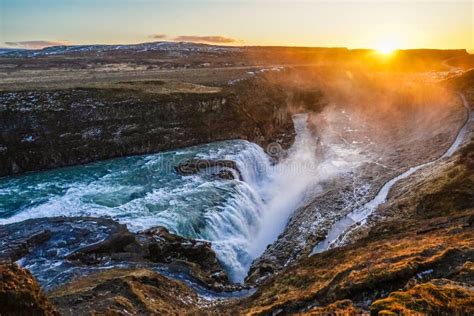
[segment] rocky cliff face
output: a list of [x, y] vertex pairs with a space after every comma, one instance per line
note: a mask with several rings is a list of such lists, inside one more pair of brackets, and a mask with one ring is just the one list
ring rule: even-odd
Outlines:
[[[407, 170], [410, 166], [414, 166], [441, 156], [453, 142], [460, 127], [466, 122], [466, 111], [459, 98], [451, 98], [435, 116], [435, 120], [426, 119], [432, 115], [428, 109], [420, 111], [418, 106], [414, 106], [415, 110], [404, 109], [402, 113], [393, 112], [389, 115], [375, 119], [372, 111], [366, 116], [354, 106], [341, 105], [335, 108], [329, 106], [325, 108], [321, 116], [314, 115], [315, 123], [313, 127], [317, 136], [322, 137], [322, 143], [331, 144], [330, 146], [319, 146], [321, 159], [343, 140], [343, 148], [351, 148], [347, 143], [364, 144], [360, 146], [354, 146], [358, 151], [361, 147], [368, 155], [364, 153], [353, 160], [360, 162], [349, 172], [341, 167], [341, 173], [332, 175], [331, 180], [321, 184], [324, 189], [313, 193], [307, 202], [293, 212], [283, 231], [274, 242], [267, 247], [261, 256], [252, 263], [246, 282], [257, 283], [287, 266], [293, 264], [300, 258], [309, 255], [316, 244], [324, 239], [332, 225], [358, 207], [371, 200], [386, 182]], [[324, 130], [325, 118], [331, 118], [331, 128], [336, 131], [338, 136], [326, 141], [328, 133]], [[411, 150], [423, 146], [423, 151]], [[347, 117], [339, 113], [352, 113]], [[354, 93], [360, 90], [353, 88]], [[385, 133], [381, 138], [378, 135]], [[350, 156], [350, 151], [345, 155]]]
[[[301, 258], [293, 265], [289, 265], [263, 282], [254, 295], [233, 305], [222, 306], [222, 310], [242, 310], [248, 314], [297, 314], [319, 315], [327, 313], [351, 314], [368, 312], [372, 315], [404, 315], [408, 314], [427, 315], [468, 315], [474, 312], [473, 272], [474, 250], [474, 200], [473, 196], [474, 178], [474, 144], [473, 127], [471, 123], [461, 149], [453, 156], [428, 167], [397, 183], [391, 190], [387, 202], [381, 205], [369, 219], [369, 226], [361, 225], [357, 235], [352, 236], [353, 242], [343, 247], [336, 248], [308, 257]], [[474, 100], [474, 88], [466, 86], [462, 90], [471, 105]]]
[[55, 90], [13, 91], [0, 92], [0, 176], [78, 164], [115, 157], [155, 152], [220, 140], [241, 138], [256, 142], [264, 146], [271, 142], [279, 142], [285, 148], [293, 141], [293, 125], [288, 109], [288, 92], [262, 78], [254, 78], [223, 89], [201, 90], [162, 89], [162, 81], [150, 81], [137, 84], [123, 84], [95, 87]]

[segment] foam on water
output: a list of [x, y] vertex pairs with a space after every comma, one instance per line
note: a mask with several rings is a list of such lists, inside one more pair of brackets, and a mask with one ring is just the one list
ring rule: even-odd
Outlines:
[[314, 138], [307, 127], [307, 114], [300, 114], [294, 116], [295, 127], [297, 134], [294, 145], [291, 147], [287, 158], [270, 170], [268, 174], [267, 181], [260, 191], [261, 195], [265, 197], [264, 201], [266, 211], [262, 215], [262, 223], [265, 223], [255, 236], [252, 244], [250, 248], [250, 252], [253, 258], [257, 258], [266, 249], [267, 245], [273, 242], [284, 229], [289, 217], [297, 207], [303, 203], [306, 194], [310, 188], [316, 184], [318, 179], [315, 175], [317, 171], [315, 154], [316, 142]]

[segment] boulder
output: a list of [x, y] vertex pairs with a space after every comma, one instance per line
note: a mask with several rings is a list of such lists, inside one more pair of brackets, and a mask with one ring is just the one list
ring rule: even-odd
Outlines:
[[236, 179], [234, 172], [231, 171], [233, 170], [225, 169], [220, 169], [216, 175], [217, 178], [225, 180], [232, 180]]
[[39, 285], [28, 270], [19, 267], [15, 264], [9, 263], [0, 263], [0, 315], [59, 315], [59, 314], [41, 290]]
[[[228, 284], [229, 280], [226, 273], [222, 269], [210, 242], [188, 239], [182, 237], [171, 233], [164, 227], [157, 227], [141, 232], [139, 238], [140, 242], [147, 248], [147, 259], [154, 262], [174, 263], [173, 269], [182, 270], [178, 265], [182, 265], [187, 266], [183, 269], [193, 272], [192, 275], [198, 276], [198, 278], [206, 283], [219, 284]], [[202, 273], [203, 270], [207, 273]]]

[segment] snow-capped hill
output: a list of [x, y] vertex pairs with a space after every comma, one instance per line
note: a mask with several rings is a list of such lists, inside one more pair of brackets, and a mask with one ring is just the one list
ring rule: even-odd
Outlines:
[[217, 53], [240, 51], [242, 48], [236, 47], [218, 46], [198, 43], [186, 42], [148, 42], [146, 43], [123, 45], [81, 45], [59, 46], [53, 46], [40, 49], [31, 50], [23, 49], [0, 49], [0, 56], [9, 57], [30, 57], [54, 55], [59, 55], [77, 53], [104, 53], [116, 51], [141, 52], [160, 51], [198, 52]]

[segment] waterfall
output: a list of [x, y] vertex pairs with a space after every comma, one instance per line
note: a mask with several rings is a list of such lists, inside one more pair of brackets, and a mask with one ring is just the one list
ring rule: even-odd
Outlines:
[[315, 154], [316, 142], [315, 138], [311, 136], [306, 123], [308, 118], [307, 114], [299, 114], [294, 116], [294, 121], [296, 132], [297, 132], [295, 142], [288, 152], [288, 157], [272, 168], [269, 173], [265, 184], [261, 193], [264, 197], [264, 211], [261, 217], [261, 222], [264, 223], [260, 228], [257, 234], [253, 237], [253, 241], [249, 250], [253, 258], [259, 257], [269, 244], [276, 240], [278, 236], [284, 229], [289, 218], [296, 208], [302, 204], [309, 189], [317, 184], [317, 163]]
[[[4, 178], [0, 179], [0, 194], [6, 197], [0, 200], [0, 224], [7, 224], [31, 218], [65, 216], [111, 217], [127, 225], [130, 230], [137, 232], [151, 227], [164, 226], [172, 232], [185, 237], [210, 241], [219, 260], [233, 282], [242, 282], [253, 260], [262, 254], [269, 243], [273, 242], [284, 229], [289, 217], [303, 202], [320, 181], [332, 175], [337, 166], [315, 160], [316, 141], [306, 126], [307, 114], [294, 115], [294, 120], [297, 136], [285, 159], [276, 165], [272, 165], [270, 159], [258, 145], [242, 140], [232, 140], [207, 144], [149, 155], [120, 158], [83, 165]], [[228, 159], [236, 162], [242, 178], [233, 180], [219, 180], [205, 173], [188, 176], [182, 176], [174, 172], [174, 167], [181, 161], [194, 158], [213, 159]]]
[[[6, 197], [0, 200], [0, 224], [14, 223], [31, 218], [63, 216], [82, 216], [111, 217], [127, 225], [130, 230], [137, 231], [157, 226], [164, 226], [172, 232], [185, 237], [210, 241], [219, 259], [233, 281], [242, 282], [253, 258], [248, 251], [253, 238], [260, 228], [264, 197], [261, 190], [265, 183], [272, 168], [269, 158], [258, 145], [242, 140], [231, 140], [196, 146], [178, 150], [149, 155], [120, 158], [83, 165], [4, 178], [0, 179], [0, 194]], [[196, 157], [214, 159], [230, 159], [236, 161], [243, 180], [220, 180], [213, 178], [208, 174], [199, 174], [191, 176], [182, 176], [174, 172], [174, 166], [180, 161]]]
[[[244, 141], [240, 141], [244, 146], [238, 148], [237, 153], [225, 154], [223, 158], [235, 161], [242, 177], [243, 181], [236, 181], [236, 191], [220, 212], [206, 212], [206, 239], [211, 240], [213, 248], [216, 252], [218, 258], [228, 272], [231, 279], [235, 282], [243, 282], [254, 256], [249, 252], [255, 236], [262, 228], [262, 219], [265, 196], [262, 189], [268, 181], [269, 174], [272, 169], [269, 157], [265, 153], [262, 148], [255, 144]], [[200, 158], [214, 158], [223, 154], [214, 152], [210, 155], [199, 155]]]

